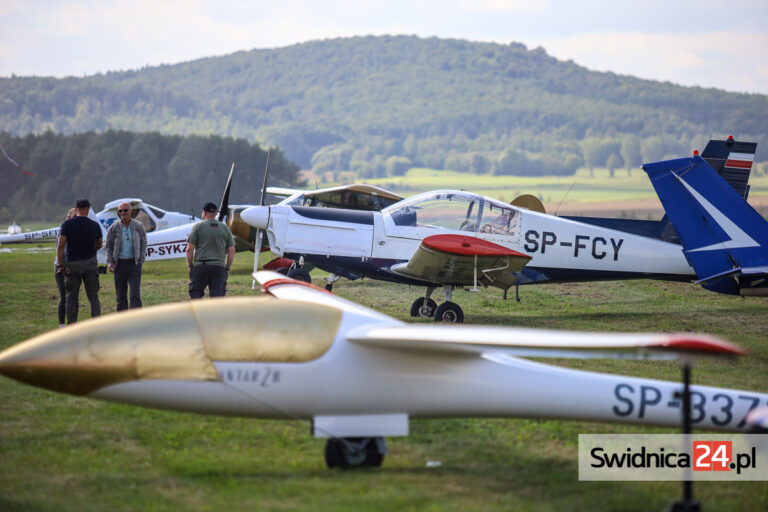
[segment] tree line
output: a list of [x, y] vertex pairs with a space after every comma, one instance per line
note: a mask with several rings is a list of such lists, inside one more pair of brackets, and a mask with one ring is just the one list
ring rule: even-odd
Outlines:
[[[0, 188], [0, 220], [58, 219], [81, 197], [89, 198], [98, 212], [106, 202], [123, 197], [135, 197], [165, 209], [196, 213], [206, 201], [220, 202], [231, 163], [235, 163], [231, 201], [235, 203], [258, 203], [267, 159], [267, 149], [242, 139], [228, 137], [163, 135], [157, 132], [139, 133], [117, 130], [108, 130], [102, 134], [94, 131], [68, 135], [47, 131], [39, 135], [13, 136], [6, 132], [0, 132], [0, 144], [17, 163], [32, 176], [23, 173], [0, 154], [0, 165], [4, 186]], [[300, 186], [299, 167], [287, 159], [279, 148], [269, 148], [269, 185]]]
[[314, 41], [275, 49], [246, 51], [183, 63], [75, 78], [25, 77], [0, 78], [0, 128], [14, 135], [52, 131], [66, 134], [113, 129], [183, 135], [218, 135], [278, 146], [299, 166], [320, 171], [351, 170], [362, 178], [396, 174], [409, 166], [505, 174], [568, 174], [581, 165], [620, 169], [637, 165], [638, 145], [641, 161], [688, 154], [699, 140], [734, 135], [737, 139], [759, 141], [757, 161], [768, 160], [768, 102], [765, 95], [729, 93], [722, 90], [688, 87], [589, 70], [570, 61], [558, 61], [541, 48], [529, 49], [520, 43], [501, 44], [409, 36], [369, 36]]

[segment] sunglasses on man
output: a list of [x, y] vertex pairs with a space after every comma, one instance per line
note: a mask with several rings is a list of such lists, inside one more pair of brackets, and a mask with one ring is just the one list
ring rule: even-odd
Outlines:
[[118, 213], [128, 212], [131, 210], [129, 209], [117, 209]]

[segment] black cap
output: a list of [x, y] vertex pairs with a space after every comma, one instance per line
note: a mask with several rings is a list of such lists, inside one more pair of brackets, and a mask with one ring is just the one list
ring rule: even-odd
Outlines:
[[90, 207], [91, 205], [90, 201], [87, 199], [80, 199], [76, 201], [76, 203], [75, 207], [78, 208], [83, 208]]
[[212, 213], [216, 213], [219, 211], [217, 205], [211, 202], [207, 202], [203, 207], [203, 211], [205, 212]]

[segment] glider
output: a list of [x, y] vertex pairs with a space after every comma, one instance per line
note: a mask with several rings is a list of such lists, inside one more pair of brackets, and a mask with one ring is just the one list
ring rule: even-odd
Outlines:
[[[104, 316], [45, 333], [0, 352], [0, 374], [44, 389], [142, 406], [207, 414], [309, 420], [315, 437], [327, 438], [325, 456], [328, 467], [379, 466], [386, 451], [385, 436], [408, 436], [410, 418], [473, 417], [527, 417], [679, 427], [686, 401], [680, 397], [681, 384], [619, 375], [585, 372], [530, 361], [521, 357], [581, 357], [664, 358], [703, 356], [730, 357], [744, 354], [738, 346], [701, 334], [635, 334], [593, 333], [493, 327], [408, 324], [340, 298], [324, 290], [270, 271], [254, 274], [267, 293], [277, 298], [227, 298], [170, 304]], [[768, 403], [768, 393], [690, 386], [689, 419], [694, 427], [727, 431], [748, 431], [747, 413]]]

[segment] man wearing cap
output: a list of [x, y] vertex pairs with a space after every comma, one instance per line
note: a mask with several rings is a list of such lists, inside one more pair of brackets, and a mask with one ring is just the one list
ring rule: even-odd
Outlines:
[[78, 319], [79, 297], [80, 285], [84, 284], [91, 309], [91, 317], [100, 316], [101, 310], [98, 294], [99, 287], [98, 268], [96, 253], [102, 246], [102, 230], [98, 223], [88, 218], [90, 203], [87, 199], [80, 199], [75, 203], [76, 216], [67, 220], [61, 225], [57, 249], [57, 262], [66, 262], [66, 266], [58, 263], [56, 273], [65, 273], [66, 308], [67, 324], [75, 323]]
[[[106, 242], [106, 255], [107, 267], [110, 272], [114, 272], [114, 281], [117, 307], [118, 311], [142, 307], [140, 288], [142, 272], [142, 267], [145, 257], [147, 245], [146, 231], [143, 224], [132, 218], [132, 209], [129, 202], [123, 202], [118, 205], [118, 215], [120, 222], [113, 223], [107, 231]], [[128, 289], [130, 285], [130, 304], [128, 300]]]
[[202, 213], [203, 220], [194, 225], [187, 240], [186, 258], [190, 277], [189, 294], [191, 299], [203, 298], [205, 287], [208, 286], [210, 297], [224, 296], [226, 292], [226, 285], [229, 272], [234, 259], [235, 247], [234, 237], [228, 227], [217, 219], [218, 207], [213, 203], [209, 202], [204, 205]]

